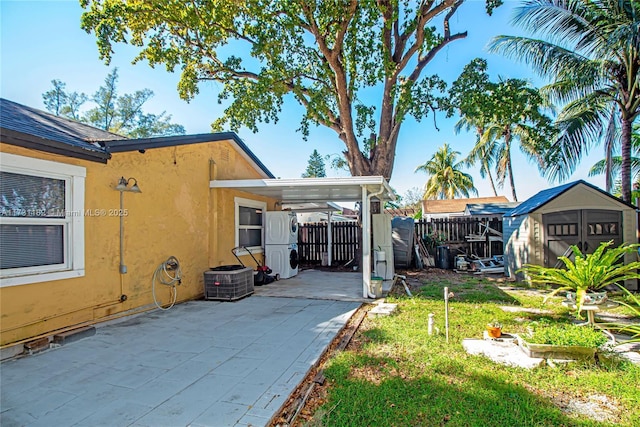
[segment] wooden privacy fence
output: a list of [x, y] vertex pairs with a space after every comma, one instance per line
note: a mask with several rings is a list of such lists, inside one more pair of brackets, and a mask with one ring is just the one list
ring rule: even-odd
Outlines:
[[[300, 225], [298, 239], [298, 253], [300, 262], [304, 264], [320, 264], [322, 261], [323, 254], [328, 253], [327, 223], [306, 223]], [[359, 247], [359, 225], [355, 222], [332, 222], [331, 226], [332, 232], [332, 264], [343, 264], [355, 258]]]
[[[466, 253], [484, 257], [503, 254], [502, 234], [502, 218], [473, 218], [465, 217], [463, 218], [448, 218], [416, 221], [415, 226], [416, 235], [424, 240], [428, 247], [430, 241], [437, 245], [446, 245], [450, 247], [452, 257], [457, 253]], [[299, 226], [298, 251], [300, 262], [304, 264], [320, 264], [323, 259], [323, 254], [328, 253], [327, 223], [306, 223]], [[331, 224], [332, 230], [332, 247], [333, 251], [332, 264], [343, 264], [355, 258], [358, 253], [360, 231], [357, 222], [336, 222]]]
[[435, 245], [446, 245], [451, 246], [453, 254], [462, 253], [484, 257], [503, 254], [502, 232], [503, 226], [502, 218], [490, 217], [464, 217], [452, 218], [433, 219], [429, 221], [423, 219], [416, 222], [415, 226], [417, 235], [427, 242], [433, 241]]

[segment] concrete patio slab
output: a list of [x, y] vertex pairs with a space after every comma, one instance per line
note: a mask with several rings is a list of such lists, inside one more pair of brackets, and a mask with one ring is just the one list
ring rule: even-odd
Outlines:
[[339, 331], [360, 305], [359, 301], [343, 301], [254, 296], [235, 302], [195, 301], [180, 304], [165, 312], [155, 311], [98, 327], [95, 335], [36, 355], [5, 361], [0, 366], [1, 394], [0, 424], [4, 427], [13, 426], [189, 426], [209, 427], [266, 425]]
[[[299, 272], [297, 276], [273, 282], [267, 285], [255, 288], [255, 295], [297, 298], [305, 298], [361, 302], [373, 302], [373, 299], [363, 298], [362, 289], [362, 272], [335, 272], [310, 269], [306, 269]], [[390, 280], [383, 282], [383, 293], [388, 292], [392, 284]]]

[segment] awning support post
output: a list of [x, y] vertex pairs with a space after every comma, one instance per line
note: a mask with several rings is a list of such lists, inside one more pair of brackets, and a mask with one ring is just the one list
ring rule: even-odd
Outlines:
[[369, 298], [369, 293], [371, 278], [371, 234], [370, 211], [370, 200], [368, 197], [368, 192], [366, 186], [362, 185], [362, 190], [361, 214], [362, 222], [362, 265], [361, 265], [363, 277], [363, 298]]

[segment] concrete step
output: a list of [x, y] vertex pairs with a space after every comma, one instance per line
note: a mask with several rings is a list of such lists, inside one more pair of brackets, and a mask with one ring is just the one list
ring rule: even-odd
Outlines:
[[398, 304], [384, 303], [379, 303], [373, 308], [368, 312], [368, 316], [371, 317], [390, 316], [396, 309]]

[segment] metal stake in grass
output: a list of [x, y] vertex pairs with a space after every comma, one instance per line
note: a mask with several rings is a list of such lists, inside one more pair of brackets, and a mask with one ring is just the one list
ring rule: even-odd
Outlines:
[[445, 324], [446, 342], [449, 343], [449, 327], [448, 310], [449, 292], [449, 288], [445, 286], [444, 291], [445, 311]]
[[428, 318], [428, 335], [433, 335], [434, 329], [434, 313], [429, 313]]

